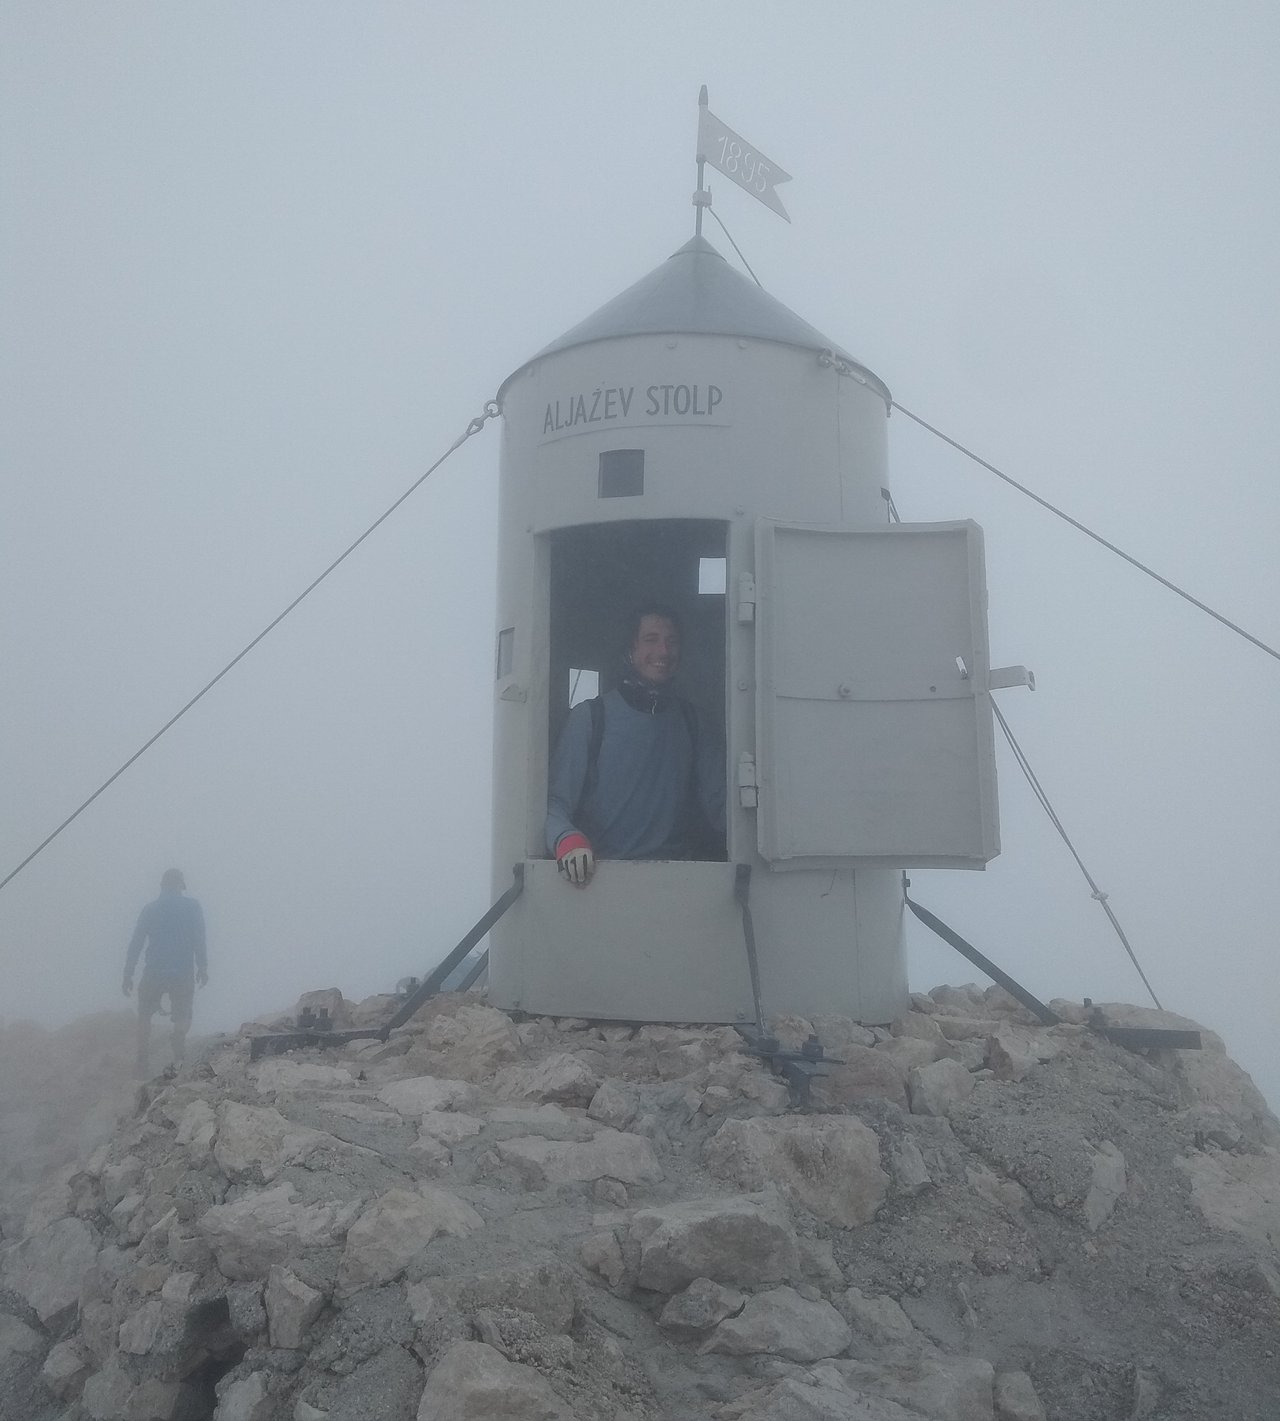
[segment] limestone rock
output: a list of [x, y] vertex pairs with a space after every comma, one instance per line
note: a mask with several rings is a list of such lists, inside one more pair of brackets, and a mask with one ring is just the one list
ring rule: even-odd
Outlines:
[[351, 1028], [356, 1029], [372, 1026], [378, 1026], [390, 1020], [402, 1003], [402, 999], [394, 993], [379, 993], [366, 997], [355, 1003], [347, 1002]]
[[478, 1003], [465, 1003], [452, 1012], [439, 1012], [429, 1020], [422, 1038], [423, 1045], [446, 1056], [448, 1066], [476, 1079], [491, 1076], [497, 1067], [516, 1059], [520, 1051], [520, 1043], [516, 1028], [505, 1013]]
[[994, 1369], [988, 1361], [972, 1357], [923, 1356], [906, 1361], [881, 1363], [840, 1360], [834, 1364], [851, 1389], [894, 1402], [934, 1421], [994, 1421]]
[[994, 1400], [996, 1421], [1046, 1421], [1046, 1414], [1028, 1374], [1021, 1370], [997, 1373], [994, 1385]]
[[269, 1340], [273, 1347], [292, 1349], [301, 1348], [311, 1327], [323, 1309], [325, 1302], [324, 1294], [303, 1282], [287, 1267], [276, 1265], [269, 1270], [264, 1295], [264, 1306], [267, 1319]]
[[487, 1120], [490, 1125], [517, 1126], [524, 1132], [542, 1135], [550, 1139], [569, 1140], [589, 1140], [596, 1135], [597, 1125], [552, 1103], [534, 1106], [497, 1105], [488, 1112]]
[[906, 1136], [891, 1153], [891, 1170], [895, 1188], [900, 1193], [910, 1195], [918, 1194], [933, 1182], [919, 1145], [912, 1139]]
[[390, 1109], [380, 1109], [374, 1105], [359, 1101], [343, 1100], [339, 1098], [328, 1098], [323, 1102], [326, 1113], [362, 1124], [377, 1126], [400, 1124], [403, 1117], [397, 1112]]
[[817, 1014], [812, 1019], [812, 1027], [829, 1055], [843, 1055], [850, 1044], [854, 1044], [869, 1048], [874, 1046], [876, 1038], [871, 1030], [851, 1018], [834, 1014]]
[[41, 1371], [42, 1380], [51, 1393], [60, 1399], [67, 1400], [74, 1398], [80, 1391], [86, 1379], [93, 1370], [93, 1361], [86, 1347], [75, 1337], [56, 1343], [50, 1350]]
[[1003, 986], [993, 983], [985, 988], [982, 994], [983, 1003], [989, 1013], [1010, 1018], [1023, 1023], [1034, 1021], [1029, 1009], [1025, 1006]]
[[898, 1302], [889, 1296], [868, 1297], [857, 1287], [851, 1287], [837, 1300], [841, 1312], [852, 1328], [855, 1338], [863, 1339], [874, 1348], [906, 1348], [923, 1349], [924, 1341]]
[[891, 1035], [896, 1038], [909, 1037], [933, 1043], [943, 1040], [943, 1033], [934, 1017], [917, 1011], [910, 1011], [900, 1015], [890, 1025]]
[[991, 1017], [957, 1016], [945, 1013], [937, 1017], [937, 1023], [942, 1034], [947, 1040], [953, 1043], [975, 1039], [983, 1040], [1009, 1027], [1007, 1020]]
[[1238, 1122], [1225, 1112], [1210, 1106], [1196, 1106], [1183, 1113], [1182, 1119], [1188, 1132], [1196, 1142], [1198, 1148], [1213, 1146], [1226, 1151], [1234, 1151], [1244, 1143], [1245, 1134]]
[[874, 1048], [877, 1055], [890, 1062], [905, 1076], [917, 1068], [934, 1062], [951, 1049], [944, 1040], [926, 1041], [914, 1037], [900, 1036], [885, 1040]]
[[972, 1093], [974, 1085], [973, 1078], [967, 1069], [956, 1060], [945, 1059], [911, 1069], [908, 1081], [912, 1114], [942, 1117]]
[[1230, 1155], [1217, 1152], [1180, 1157], [1175, 1162], [1189, 1177], [1193, 1201], [1210, 1226], [1238, 1234], [1248, 1240], [1263, 1257], [1269, 1256], [1280, 1236], [1280, 1152], [1269, 1148], [1256, 1155]]
[[214, 1108], [207, 1100], [199, 1099], [190, 1102], [180, 1118], [175, 1137], [175, 1143], [187, 1149], [194, 1163], [202, 1163], [209, 1157], [217, 1131], [217, 1117]]
[[1096, 1232], [1110, 1216], [1126, 1187], [1126, 1166], [1123, 1154], [1110, 1140], [1103, 1140], [1092, 1156], [1092, 1180], [1084, 1202], [1084, 1212], [1086, 1225], [1090, 1232]]
[[409, 1151], [416, 1161], [418, 1173], [426, 1177], [434, 1177], [443, 1174], [452, 1164], [452, 1150], [439, 1139], [424, 1133], [409, 1147]]
[[992, 1203], [1016, 1213], [1028, 1207], [1030, 1199], [1024, 1187], [1015, 1180], [1006, 1178], [984, 1167], [971, 1167], [966, 1170], [966, 1177], [971, 1187], [982, 1197]]
[[45, 1340], [40, 1333], [9, 1313], [0, 1313], [0, 1372], [6, 1362], [13, 1358], [32, 1355], [41, 1351], [45, 1345]]
[[986, 1038], [986, 1061], [998, 1080], [1020, 1080], [1038, 1064], [1052, 1059], [1063, 1050], [1063, 1039], [1050, 1031], [1024, 1027], [1002, 1020]]
[[81, 1393], [80, 1404], [85, 1415], [93, 1421], [132, 1421], [129, 1404], [135, 1388], [133, 1380], [123, 1369], [117, 1359], [112, 1359], [100, 1370], [91, 1374], [86, 1380]]
[[881, 1167], [878, 1136], [869, 1127], [851, 1116], [810, 1115], [728, 1120], [706, 1147], [703, 1161], [715, 1173], [750, 1191], [775, 1185], [789, 1201], [824, 1222], [851, 1228], [872, 1220], [886, 1196], [889, 1179]]
[[477, 1101], [480, 1095], [475, 1086], [465, 1081], [438, 1078], [433, 1076], [419, 1076], [394, 1081], [382, 1087], [378, 1092], [378, 1098], [405, 1117], [421, 1116], [427, 1112], [470, 1109]]
[[573, 1269], [553, 1253], [531, 1246], [510, 1266], [460, 1275], [433, 1276], [427, 1284], [437, 1306], [470, 1317], [483, 1308], [509, 1307], [533, 1314], [549, 1333], [569, 1333], [578, 1312], [578, 1279]]
[[231, 1181], [271, 1183], [287, 1165], [299, 1163], [321, 1145], [344, 1149], [351, 1148], [327, 1133], [294, 1124], [273, 1108], [248, 1106], [234, 1100], [226, 1100], [217, 1110], [218, 1127], [212, 1153], [218, 1166]]
[[792, 1280], [800, 1273], [797, 1242], [790, 1218], [776, 1193], [765, 1193], [697, 1199], [635, 1213], [629, 1236], [640, 1251], [638, 1282], [641, 1287], [672, 1294], [702, 1277], [726, 1284], [755, 1286]]
[[833, 1242], [829, 1239], [800, 1236], [798, 1240], [803, 1275], [823, 1291], [839, 1288], [844, 1284], [844, 1274], [835, 1257]]
[[863, 1100], [885, 1099], [905, 1110], [908, 1105], [905, 1068], [885, 1051], [854, 1043], [848, 1043], [833, 1052], [844, 1064], [824, 1066], [824, 1073], [813, 1078], [810, 1088], [810, 1097], [815, 1107], [822, 1110], [839, 1109]]
[[74, 1199], [71, 1182], [79, 1173], [75, 1165], [68, 1165], [56, 1173], [53, 1179], [43, 1188], [26, 1213], [21, 1236], [26, 1237], [42, 1231], [60, 1218], [75, 1212]]
[[803, 1378], [789, 1376], [780, 1382], [761, 1388], [745, 1400], [742, 1409], [734, 1409], [735, 1421], [920, 1421], [921, 1412], [906, 1409], [892, 1401], [855, 1393], [846, 1388], [838, 1374], [827, 1363], [820, 1368], [815, 1368]]
[[959, 987], [945, 984], [933, 988], [928, 995], [941, 1006], [954, 1012], [970, 1014], [978, 1014], [987, 1004], [982, 988], [970, 983]]
[[313, 990], [305, 993], [299, 998], [290, 1017], [294, 1022], [308, 1009], [318, 1015], [323, 1011], [328, 1013], [331, 1026], [335, 1029], [344, 1029], [350, 1026], [352, 1017], [352, 1004], [348, 1003], [339, 988], [333, 988]]
[[663, 1171], [648, 1139], [604, 1127], [588, 1142], [565, 1142], [530, 1136], [499, 1142], [495, 1148], [500, 1159], [516, 1166], [525, 1177], [538, 1186], [568, 1182], [613, 1178], [631, 1184], [653, 1183], [663, 1178]]
[[737, 1093], [747, 1100], [753, 1102], [766, 1113], [776, 1113], [786, 1110], [790, 1104], [790, 1090], [785, 1082], [774, 1077], [760, 1066], [753, 1063], [753, 1068], [744, 1071], [738, 1081]]
[[704, 1333], [733, 1314], [741, 1310], [746, 1302], [746, 1295], [735, 1289], [727, 1288], [707, 1278], [697, 1278], [683, 1291], [675, 1295], [668, 1301], [659, 1317], [659, 1324], [676, 1337], [690, 1338]]
[[832, 1305], [822, 1300], [808, 1301], [790, 1287], [783, 1286], [750, 1296], [741, 1311], [721, 1321], [701, 1350], [736, 1356], [767, 1353], [798, 1362], [809, 1362], [841, 1354], [853, 1339], [849, 1326]]
[[600, 1084], [599, 1077], [574, 1053], [560, 1052], [551, 1054], [536, 1064], [525, 1066], [509, 1066], [499, 1071], [494, 1078], [494, 1091], [500, 1097], [506, 1099], [588, 1106]]
[[164, 1318], [164, 1305], [160, 1299], [150, 1299], [128, 1317], [121, 1325], [118, 1332], [118, 1346], [122, 1352], [137, 1355], [144, 1355], [152, 1349]]
[[309, 1089], [323, 1090], [349, 1088], [356, 1083], [350, 1071], [344, 1068], [313, 1061], [292, 1060], [281, 1057], [266, 1057], [250, 1070], [259, 1094], [286, 1093]]
[[625, 1275], [625, 1264], [616, 1235], [611, 1230], [590, 1235], [580, 1246], [579, 1255], [584, 1266], [601, 1275], [611, 1287], [616, 1287]]
[[420, 1134], [446, 1145], [451, 1146], [479, 1134], [484, 1127], [484, 1121], [475, 1116], [455, 1111], [432, 1110], [424, 1112], [418, 1119], [418, 1127]]
[[213, 1250], [222, 1275], [234, 1280], [265, 1279], [272, 1265], [289, 1261], [308, 1249], [340, 1246], [359, 1208], [358, 1202], [343, 1204], [304, 1204], [296, 1201], [296, 1190], [285, 1182], [268, 1189], [248, 1193], [228, 1204], [214, 1206], [198, 1219], [197, 1229]]
[[142, 1159], [132, 1153], [115, 1163], [106, 1165], [101, 1172], [100, 1179], [103, 1198], [107, 1205], [113, 1206], [126, 1196], [137, 1191], [145, 1176], [145, 1165]]
[[267, 1320], [263, 1298], [264, 1290], [262, 1283], [254, 1281], [243, 1281], [232, 1284], [226, 1291], [225, 1295], [231, 1329], [242, 1339], [250, 1341], [258, 1337], [266, 1328]]
[[[1249, 1074], [1227, 1056], [1221, 1039], [1214, 1032], [1202, 1031], [1203, 1049], [1199, 1051], [1182, 1051], [1175, 1053], [1172, 1069], [1189, 1103], [1213, 1108], [1224, 1113], [1237, 1123], [1252, 1144], [1280, 1147], [1280, 1126]], [[1159, 1013], [1160, 1021], [1142, 1019], [1131, 1024], [1160, 1025], [1166, 1024], [1194, 1029], [1195, 1023], [1169, 1013]], [[1130, 1024], [1128, 1018], [1141, 1009], [1129, 1008], [1125, 1012], [1109, 1006], [1105, 1010], [1109, 1021], [1125, 1015], [1124, 1024]]]
[[176, 1380], [152, 1377], [142, 1381], [129, 1398], [128, 1415], [131, 1421], [175, 1421], [175, 1418], [198, 1416], [203, 1402], [195, 1388]]
[[35, 1311], [42, 1322], [47, 1323], [75, 1304], [79, 1295], [82, 1278], [92, 1266], [98, 1254], [98, 1245], [92, 1229], [84, 1220], [64, 1218], [20, 1242], [5, 1255], [0, 1270], [0, 1284], [14, 1291]]
[[272, 1402], [269, 1394], [267, 1374], [261, 1371], [254, 1371], [248, 1375], [229, 1382], [218, 1383], [217, 1392], [218, 1402], [212, 1421], [269, 1421], [272, 1410]]
[[987, 1037], [984, 1060], [997, 1080], [1021, 1081], [1039, 1062], [1036, 1055], [1025, 1049], [1023, 1044], [1014, 1037], [1007, 1026], [1003, 1026], [1000, 1030]]
[[454, 1343], [429, 1374], [417, 1413], [418, 1421], [547, 1421], [574, 1421], [572, 1411], [561, 1402], [544, 1378], [532, 1367], [509, 1361], [487, 1343], [466, 1341]]
[[483, 1219], [465, 1202], [444, 1190], [424, 1186], [421, 1192], [398, 1189], [389, 1190], [372, 1203], [349, 1228], [338, 1274], [338, 1294], [345, 1297], [367, 1286], [390, 1281], [440, 1233], [461, 1237], [483, 1226]]
[[600, 1084], [592, 1098], [587, 1111], [590, 1118], [618, 1130], [624, 1130], [638, 1114], [638, 1099], [635, 1090], [620, 1082], [607, 1079]]
[[183, 1313], [190, 1302], [199, 1282], [199, 1274], [187, 1271], [179, 1271], [170, 1274], [161, 1286], [160, 1295], [165, 1306], [177, 1314]]

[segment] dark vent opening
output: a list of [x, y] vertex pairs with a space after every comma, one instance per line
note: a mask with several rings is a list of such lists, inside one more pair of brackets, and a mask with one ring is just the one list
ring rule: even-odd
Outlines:
[[600, 498], [633, 497], [642, 495], [644, 491], [644, 449], [621, 449], [602, 452], [599, 456], [599, 480], [598, 493]]

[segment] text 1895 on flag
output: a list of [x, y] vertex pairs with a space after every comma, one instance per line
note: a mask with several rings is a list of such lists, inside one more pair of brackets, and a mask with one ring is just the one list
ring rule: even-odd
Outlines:
[[789, 222], [790, 218], [774, 190], [776, 185], [790, 180], [791, 176], [725, 125], [703, 105], [699, 114], [698, 158], [707, 162]]

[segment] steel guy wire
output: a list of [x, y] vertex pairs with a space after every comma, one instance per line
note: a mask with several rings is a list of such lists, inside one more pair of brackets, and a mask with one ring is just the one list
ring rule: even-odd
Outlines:
[[367, 528], [261, 631], [59, 825], [0, 882], [0, 891], [10, 882], [68, 827], [106, 790], [212, 689], [230, 671], [272, 631], [394, 512], [464, 443], [500, 413], [500, 403], [495, 399], [486, 402], [482, 414], [471, 420], [464, 431], [436, 461], [423, 473]]
[[[1048, 501], [896, 401], [891, 399], [890, 406], [1052, 513], [1245, 639], [1275, 659], [1280, 660], [1280, 651], [1266, 643], [1088, 527]], [[840, 370], [845, 363], [837, 359], [833, 361], [840, 373], [854, 373], [851, 368]]]
[[1100, 888], [1082, 859], [1023, 751], [1012, 732], [994, 697], [990, 697], [992, 708], [1020, 768], [1048, 817], [1075, 860], [1091, 891], [1091, 895], [1102, 907], [1157, 1008], [1163, 1009], [1109, 901], [1109, 895]]

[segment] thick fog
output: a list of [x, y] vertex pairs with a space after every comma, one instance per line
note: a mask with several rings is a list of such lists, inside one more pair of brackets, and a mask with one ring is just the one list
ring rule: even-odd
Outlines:
[[[443, 451], [528, 356], [658, 264], [692, 234], [697, 97], [786, 168], [791, 226], [712, 173], [716, 211], [768, 291], [863, 360], [908, 407], [1271, 644], [1279, 647], [1279, 13], [1273, 5], [763, 4], [99, 3], [11, 0], [0, 11], [1, 620], [2, 878], [279, 612]], [[132, 922], [168, 865], [181, 866], [209, 921], [211, 983], [197, 999], [197, 1030], [225, 1028], [328, 984], [359, 997], [433, 964], [489, 905], [490, 746], [499, 428], [489, 424], [0, 894], [0, 1014], [50, 1022], [115, 1005]], [[975, 518], [986, 531], [993, 661], [1031, 666], [1039, 689], [1000, 691], [1000, 705], [1165, 1004], [1215, 1027], [1276, 1104], [1280, 1090], [1275, 1034], [1279, 664], [895, 413], [889, 424], [892, 489], [904, 520]], [[1149, 1000], [1105, 917], [1000, 740], [1003, 855], [984, 873], [915, 872], [914, 894], [1039, 995]], [[908, 927], [914, 988], [978, 974], [915, 923]], [[717, 223], [705, 235], [736, 264]]]

